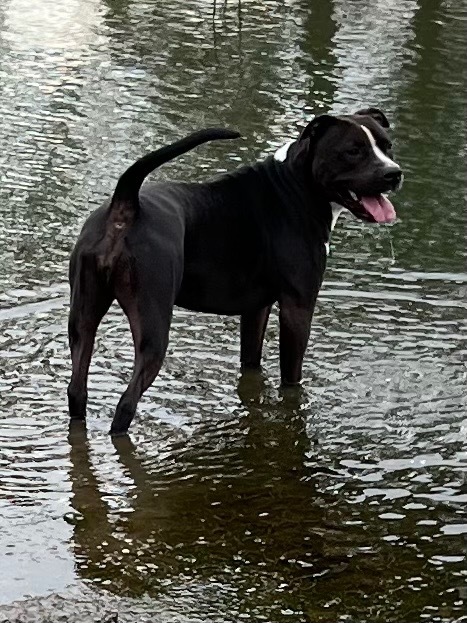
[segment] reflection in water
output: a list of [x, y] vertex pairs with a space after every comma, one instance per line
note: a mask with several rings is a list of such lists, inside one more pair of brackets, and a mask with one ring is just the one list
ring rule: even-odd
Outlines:
[[2, 34], [4, 39], [10, 44], [13, 49], [24, 51], [30, 54], [33, 52], [65, 50], [69, 52], [82, 49], [94, 41], [93, 31], [99, 23], [99, 0], [63, 0], [60, 4], [45, 2], [37, 5], [26, 0], [11, 0], [4, 3], [7, 5], [6, 16], [7, 29]]
[[[338, 471], [320, 463], [320, 447], [310, 440], [306, 422], [313, 419], [306, 396], [295, 390], [278, 397], [260, 375], [248, 374], [240, 379], [239, 391], [244, 416], [235, 426], [223, 431], [223, 451], [214, 456], [211, 452], [209, 435], [200, 434], [188, 450], [180, 449], [172, 473], [164, 474], [164, 464], [155, 465], [127, 438], [114, 440], [122, 475], [118, 490], [104, 490], [90, 456], [89, 446], [83, 429], [71, 432], [71, 476], [76, 524], [74, 534], [76, 564], [81, 576], [121, 596], [151, 595], [167, 607], [174, 597], [187, 591], [196, 599], [190, 604], [192, 615], [214, 620], [221, 615], [231, 620], [246, 614], [256, 620], [285, 621], [290, 614], [307, 621], [324, 620], [339, 602], [330, 596], [342, 595], [347, 612], [357, 614], [366, 601], [368, 611], [378, 611], [378, 620], [390, 620], [391, 613], [407, 616], [428, 602], [435, 603], [440, 586], [435, 554], [438, 550], [427, 527], [416, 527], [417, 505], [402, 515], [385, 512], [385, 501], [401, 497], [399, 490], [367, 489], [367, 495], [386, 495], [377, 507], [358, 506], [339, 491], [345, 484], [323, 487], [322, 482], [338, 476]], [[411, 606], [399, 607], [387, 597], [396, 590], [400, 597], [408, 591]], [[425, 534], [425, 555], [421, 559], [413, 538], [417, 531]], [[451, 558], [454, 566], [462, 561], [462, 556], [445, 548], [445, 560]], [[413, 516], [400, 531], [400, 521], [409, 512]], [[398, 549], [397, 574], [390, 563]], [[432, 567], [426, 565], [426, 555], [434, 557]], [[391, 514], [399, 536], [391, 531]], [[379, 587], [376, 595], [372, 588], [375, 576]], [[383, 524], [376, 521], [378, 516], [388, 516]], [[416, 591], [423, 587], [423, 597]]]
[[260, 568], [265, 562], [286, 559], [302, 539], [302, 526], [294, 520], [294, 507], [301, 507], [308, 498], [314, 498], [314, 485], [307, 477], [303, 459], [309, 448], [303, 415], [299, 413], [300, 393], [272, 402], [261, 378], [250, 375], [241, 379], [239, 389], [246, 412], [237, 423], [222, 432], [224, 451], [219, 455], [214, 454], [210, 445], [210, 435], [202, 431], [188, 448], [180, 448], [172, 472], [164, 474], [164, 465], [151, 465], [128, 438], [115, 439], [114, 443], [125, 486], [108, 505], [104, 502], [99, 481], [92, 463], [84, 431], [73, 429], [70, 435], [71, 450], [73, 505], [80, 520], [75, 527], [76, 557], [81, 574], [109, 585], [109, 589], [118, 593], [143, 593], [149, 590], [156, 591], [169, 584], [190, 581], [200, 582], [220, 573], [225, 579], [240, 566], [239, 575], [252, 576], [251, 565]]
[[[379, 0], [368, 2], [349, 3], [345, 0], [335, 0], [335, 11], [334, 18], [338, 26], [333, 39], [333, 45], [337, 59], [336, 73], [338, 84], [333, 107], [338, 112], [346, 112], [350, 105], [357, 109], [368, 102], [375, 102], [392, 116], [397, 105], [400, 83], [397, 90], [393, 88], [394, 82], [399, 82], [401, 71], [407, 62], [407, 45], [413, 37], [413, 19], [418, 7], [417, 0]], [[397, 13], [398, 19], [393, 18]]]
[[[461, 70], [457, 50], [467, 44], [467, 31], [465, 27], [466, 9], [459, 16], [457, 3], [434, 0], [421, 3], [413, 21], [414, 35], [409, 50], [412, 62], [406, 66], [406, 75], [398, 104], [398, 115], [402, 129], [406, 127], [410, 140], [404, 142], [404, 134], [397, 130], [401, 154], [406, 164], [410, 187], [407, 208], [411, 213], [410, 223], [406, 222], [400, 236], [403, 243], [415, 234], [417, 257], [411, 260], [423, 270], [439, 270], [449, 265], [449, 270], [464, 271], [467, 263], [465, 192], [465, 165], [461, 161], [466, 148], [466, 128], [467, 102], [463, 95], [465, 83], [465, 70]], [[400, 244], [400, 260], [405, 263], [407, 257], [413, 255], [407, 248], [406, 244]], [[434, 258], [431, 250], [435, 246], [441, 251]], [[446, 172], [439, 176], [432, 173]]]
[[[15, 615], [2, 608], [7, 620], [41, 621], [54, 612], [72, 622], [117, 611], [123, 623], [156, 619], [162, 622], [289, 621], [453, 621], [465, 612], [466, 550], [466, 356], [465, 133], [465, 7], [454, 1], [242, 0], [208, 2], [193, 0], [163, 3], [152, 0], [42, 1], [38, 6], [12, 0], [0, 4], [0, 264], [0, 393], [0, 569], [0, 602], [33, 596]], [[237, 127], [245, 138], [239, 144], [203, 147], [158, 172], [159, 178], [198, 179], [259, 157], [287, 140], [310, 115], [325, 110], [346, 110], [366, 103], [385, 107], [393, 123], [397, 154], [408, 176], [396, 203], [401, 221], [393, 227], [375, 229], [342, 217], [334, 233], [326, 280], [316, 312], [302, 393], [278, 394], [277, 320], [274, 314], [267, 333], [264, 376], [242, 376], [238, 387], [238, 320], [176, 311], [169, 352], [160, 377], [141, 404], [130, 440], [119, 440], [116, 449], [106, 435], [112, 412], [132, 365], [131, 337], [124, 316], [114, 308], [100, 328], [91, 374], [88, 431], [72, 430], [68, 446], [65, 390], [70, 368], [66, 334], [66, 260], [81, 222], [112, 188], [119, 173], [140, 154], [206, 124]]]

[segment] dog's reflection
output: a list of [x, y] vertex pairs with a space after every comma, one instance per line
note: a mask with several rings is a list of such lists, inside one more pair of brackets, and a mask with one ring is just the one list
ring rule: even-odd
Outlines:
[[[162, 464], [155, 468], [134, 446], [129, 436], [113, 440], [119, 461], [130, 484], [122, 507], [118, 498], [106, 497], [105, 484], [100, 481], [90, 456], [90, 450], [84, 426], [77, 424], [70, 429], [72, 502], [75, 512], [74, 544], [78, 571], [83, 578], [104, 584], [110, 591], [135, 595], [160, 589], [169, 580], [177, 577], [230, 574], [242, 564], [257, 572], [266, 565], [280, 566], [282, 561], [294, 556], [303, 548], [305, 524], [318, 522], [322, 512], [316, 501], [313, 479], [303, 460], [311, 448], [302, 411], [306, 401], [298, 388], [281, 395], [269, 388], [261, 374], [249, 372], [242, 375], [238, 389], [244, 416], [240, 421], [242, 429], [237, 426], [223, 439], [225, 448], [206, 448], [206, 441], [199, 438], [199, 453], [194, 450], [190, 456], [191, 473], [177, 472], [172, 463], [166, 474]], [[304, 556], [313, 556], [313, 546], [308, 543]]]

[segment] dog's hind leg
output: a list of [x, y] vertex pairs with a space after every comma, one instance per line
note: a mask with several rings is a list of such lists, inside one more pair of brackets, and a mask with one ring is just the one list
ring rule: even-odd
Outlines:
[[93, 257], [77, 259], [78, 265], [71, 278], [71, 301], [68, 327], [69, 343], [71, 351], [72, 367], [72, 374], [68, 389], [69, 416], [72, 420], [84, 420], [86, 415], [87, 393], [87, 380], [96, 332], [100, 322], [112, 303], [113, 296], [109, 287], [97, 272], [96, 262]]
[[259, 368], [261, 363], [262, 349], [266, 327], [271, 309], [271, 305], [259, 310], [242, 314], [241, 319], [241, 351], [240, 358], [242, 368]]
[[122, 290], [116, 289], [117, 299], [129, 321], [134, 343], [135, 354], [133, 372], [129, 385], [119, 400], [110, 431], [111, 435], [120, 435], [126, 433], [134, 417], [138, 403], [143, 393], [148, 389], [155, 379], [162, 365], [168, 344], [170, 324], [172, 316], [173, 303], [166, 300], [162, 303], [154, 297], [154, 291], [158, 290], [153, 283], [153, 289], [142, 287], [132, 292], [130, 288], [126, 287]]

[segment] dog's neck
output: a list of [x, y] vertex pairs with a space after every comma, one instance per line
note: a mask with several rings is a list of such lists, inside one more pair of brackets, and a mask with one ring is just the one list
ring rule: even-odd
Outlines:
[[298, 189], [301, 196], [301, 204], [306, 213], [312, 215], [314, 221], [324, 221], [327, 231], [325, 238], [327, 243], [339, 217], [344, 207], [332, 201], [331, 201], [320, 185], [314, 182], [311, 176], [304, 175], [300, 170], [304, 163], [293, 159], [293, 154], [292, 154], [294, 142], [292, 140], [276, 151], [272, 159], [274, 163], [274, 167], [279, 173], [280, 177], [290, 181], [290, 186]]
[[[321, 189], [311, 181], [310, 186], [311, 190], [310, 195], [313, 199], [313, 204], [316, 205], [317, 211], [323, 215], [329, 226], [328, 236], [324, 244], [328, 255], [330, 247], [329, 241], [339, 216], [345, 208], [336, 202], [330, 201], [325, 196]], [[289, 169], [293, 167], [294, 147], [297, 142], [291, 140], [286, 143], [275, 152], [273, 158], [281, 166], [288, 167]]]
[[[319, 185], [314, 183], [310, 176], [304, 175], [303, 168], [306, 164], [303, 157], [294, 158], [290, 148], [296, 141], [284, 147], [281, 157], [269, 156], [264, 160], [238, 168], [207, 183], [210, 187], [220, 189], [224, 197], [232, 197], [232, 209], [244, 211], [251, 201], [265, 213], [264, 217], [269, 223], [278, 218], [285, 218], [296, 230], [300, 230], [307, 237], [326, 246], [329, 242], [331, 232], [337, 217], [337, 211], [333, 211], [330, 201]], [[242, 202], [238, 203], [238, 197], [242, 197]]]

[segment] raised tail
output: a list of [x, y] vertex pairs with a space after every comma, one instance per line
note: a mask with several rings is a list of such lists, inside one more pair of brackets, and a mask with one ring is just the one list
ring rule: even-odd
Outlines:
[[110, 203], [104, 236], [99, 244], [98, 259], [98, 265], [110, 272], [116, 259], [120, 255], [125, 234], [134, 221], [139, 209], [139, 190], [146, 176], [155, 169], [163, 164], [203, 143], [213, 140], [237, 138], [241, 136], [238, 132], [220, 128], [208, 128], [194, 133], [180, 140], [149, 153], [138, 160], [125, 171], [119, 179]]
[[147, 154], [138, 160], [126, 170], [118, 180], [111, 202], [110, 209], [111, 211], [119, 205], [136, 212], [139, 206], [138, 196], [141, 185], [148, 174], [163, 164], [206, 142], [214, 140], [240, 138], [240, 133], [231, 130], [219, 128], [208, 128], [193, 133], [182, 139]]

